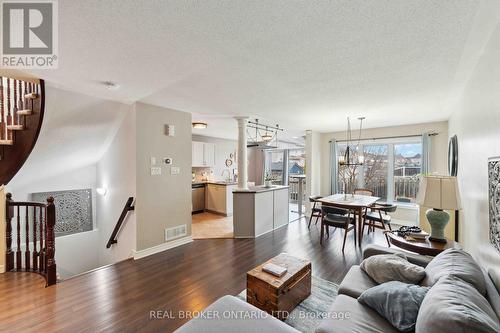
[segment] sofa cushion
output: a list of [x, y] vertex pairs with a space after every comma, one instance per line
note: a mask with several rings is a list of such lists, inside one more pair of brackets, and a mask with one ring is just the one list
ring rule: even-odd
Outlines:
[[498, 318], [485, 297], [481, 295], [475, 287], [459, 278], [451, 275], [442, 278], [431, 288], [422, 302], [416, 324], [416, 333], [468, 332], [483, 333], [490, 332], [500, 332]]
[[388, 254], [403, 253], [406, 257], [409, 262], [417, 265], [423, 267], [425, 267], [434, 257], [422, 255], [417, 254], [409, 252], [394, 248], [389, 248], [382, 246], [374, 244], [369, 244], [364, 248], [363, 253], [363, 258], [365, 259], [372, 256], [382, 254]]
[[366, 272], [371, 278], [379, 284], [391, 281], [398, 281], [406, 283], [417, 284], [425, 277], [425, 271], [423, 267], [408, 262], [405, 255], [401, 253], [394, 253], [396, 254], [375, 255], [363, 260], [360, 266], [362, 270]]
[[357, 265], [351, 267], [344, 279], [342, 281], [339, 287], [338, 293], [353, 297], [353, 298], [357, 298], [365, 291], [377, 285], [379, 285], [371, 278]]
[[486, 295], [486, 286], [483, 272], [471, 255], [464, 251], [456, 249], [448, 249], [436, 256], [425, 268], [426, 276], [422, 282], [422, 285], [427, 286], [432, 286], [441, 278], [445, 276], [452, 275], [457, 277], [473, 285], [482, 295]]
[[390, 323], [373, 310], [366, 306], [360, 303], [354, 298], [344, 295], [338, 295], [338, 296], [330, 308], [326, 318], [322, 320], [320, 324], [315, 331], [315, 333], [343, 333], [362, 332], [385, 333], [394, 333], [398, 332]]
[[500, 320], [500, 295], [493, 281], [493, 276], [494, 272], [490, 269], [488, 272], [484, 272], [487, 293], [486, 297], [492, 308], [496, 314], [499, 320]]
[[430, 288], [412, 284], [408, 284], [397, 281], [391, 281], [374, 287], [363, 292], [358, 299], [358, 301], [368, 306], [385, 318], [395, 327], [402, 332], [414, 332], [415, 325], [420, 306], [426, 294]]
[[233, 296], [224, 296], [213, 303], [203, 310], [201, 315], [196, 318], [192, 319], [174, 332], [179, 333], [189, 333], [194, 332], [214, 333], [227, 332], [250, 333], [275, 332], [292, 333], [298, 333], [298, 331], [270, 315], [243, 301]]

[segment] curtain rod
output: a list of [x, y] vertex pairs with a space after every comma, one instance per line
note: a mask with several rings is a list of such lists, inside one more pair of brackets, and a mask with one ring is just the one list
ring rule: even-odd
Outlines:
[[[409, 138], [416, 137], [422, 137], [421, 133], [420, 135], [413, 135], [395, 136], [377, 137], [369, 138], [365, 138], [358, 140], [360, 141], [368, 141], [373, 140], [373, 141], [377, 140], [390, 139]], [[435, 132], [431, 133], [428, 133], [429, 136], [436, 136], [440, 134], [436, 132]], [[345, 142], [350, 141], [348, 140], [345, 139], [341, 140], [336, 140], [336, 142]], [[329, 140], [330, 144], [332, 141], [333, 140]], [[349, 140], [351, 141], [357, 141], [357, 140]]]

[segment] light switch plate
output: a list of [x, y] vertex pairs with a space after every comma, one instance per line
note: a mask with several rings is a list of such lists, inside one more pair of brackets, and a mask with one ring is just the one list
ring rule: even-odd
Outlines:
[[150, 157], [150, 165], [152, 166], [156, 165], [156, 157]]
[[162, 170], [161, 167], [151, 167], [150, 172], [151, 170], [151, 176], [155, 176], [160, 175], [162, 174]]
[[172, 174], [170, 175], [179, 175], [180, 173], [180, 168], [178, 167], [171, 167], [170, 173]]

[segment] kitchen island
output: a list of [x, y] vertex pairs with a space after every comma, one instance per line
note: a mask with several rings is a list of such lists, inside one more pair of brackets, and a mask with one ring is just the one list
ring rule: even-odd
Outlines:
[[254, 238], [288, 224], [289, 220], [289, 187], [276, 185], [272, 187], [257, 186], [246, 189], [235, 189], [233, 192], [233, 216], [234, 238]]

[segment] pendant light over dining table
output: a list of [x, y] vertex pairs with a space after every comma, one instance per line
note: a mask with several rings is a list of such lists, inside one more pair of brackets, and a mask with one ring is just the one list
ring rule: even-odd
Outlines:
[[350, 119], [348, 116], [347, 121], [346, 144], [346, 148], [344, 153], [338, 156], [339, 170], [342, 170], [343, 179], [344, 187], [344, 194], [350, 193], [354, 195], [354, 189], [356, 174], [356, 169], [364, 164], [364, 157], [360, 151], [359, 153], [359, 146], [361, 138], [363, 119], [364, 121], [365, 117], [359, 117], [358, 119], [360, 122], [358, 137], [356, 142], [354, 145], [352, 136], [353, 136]]

